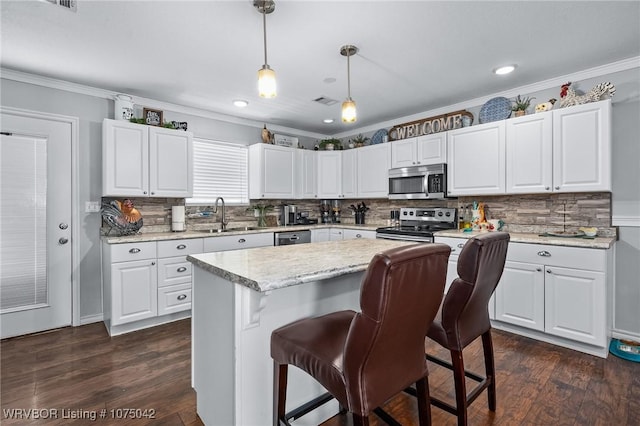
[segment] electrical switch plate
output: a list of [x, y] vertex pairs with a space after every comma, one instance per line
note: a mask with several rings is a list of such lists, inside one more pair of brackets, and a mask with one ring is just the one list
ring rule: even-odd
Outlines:
[[100, 202], [98, 201], [87, 201], [85, 204], [85, 211], [86, 213], [90, 213], [99, 212], [100, 210]]

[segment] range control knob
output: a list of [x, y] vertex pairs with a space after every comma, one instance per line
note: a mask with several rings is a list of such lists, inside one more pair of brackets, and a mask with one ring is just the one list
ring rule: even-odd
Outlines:
[[438, 216], [441, 216], [439, 217], [443, 216], [443, 212], [441, 211], [439, 211], [438, 214]]
[[446, 217], [450, 217], [451, 215], [451, 213], [447, 211], [445, 214]]

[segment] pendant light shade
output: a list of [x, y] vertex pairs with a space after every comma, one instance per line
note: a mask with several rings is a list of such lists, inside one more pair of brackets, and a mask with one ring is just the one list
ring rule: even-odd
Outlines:
[[342, 103], [342, 121], [345, 123], [352, 123], [356, 121], [357, 117], [356, 105], [355, 101], [351, 98], [350, 87], [350, 57], [358, 52], [358, 47], [351, 45], [346, 45], [341, 47], [340, 54], [347, 57], [347, 72], [348, 92], [348, 96], [346, 100]]
[[271, 13], [275, 10], [275, 2], [272, 0], [254, 0], [254, 5], [263, 16], [263, 29], [264, 51], [264, 64], [261, 69], [258, 70], [258, 86], [259, 96], [265, 98], [274, 98], [277, 94], [276, 80], [275, 71], [268, 66], [267, 55], [267, 44], [266, 21], [266, 14]]
[[258, 84], [259, 96], [265, 98], [275, 98], [277, 93], [276, 88], [276, 80], [275, 71], [270, 68], [266, 63], [258, 72]]

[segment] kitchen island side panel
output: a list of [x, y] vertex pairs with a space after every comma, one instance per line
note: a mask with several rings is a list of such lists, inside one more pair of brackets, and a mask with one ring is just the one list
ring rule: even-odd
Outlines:
[[[194, 350], [193, 357], [198, 416], [208, 425], [263, 425], [271, 423], [273, 403], [273, 361], [270, 355], [270, 339], [272, 330], [301, 318], [320, 315], [346, 309], [359, 310], [360, 285], [364, 272], [352, 273], [326, 280], [316, 281], [261, 293], [244, 286], [232, 283], [195, 266], [194, 285], [194, 311], [193, 317], [194, 337]], [[319, 383], [296, 367], [289, 366], [287, 412], [327, 391]], [[296, 421], [296, 425], [318, 425], [338, 412], [338, 405], [334, 400]]]

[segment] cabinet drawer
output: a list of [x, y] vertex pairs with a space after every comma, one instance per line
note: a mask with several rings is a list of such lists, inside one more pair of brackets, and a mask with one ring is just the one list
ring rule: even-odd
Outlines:
[[167, 287], [158, 288], [158, 316], [186, 310], [191, 309], [192, 294], [191, 285], [190, 283], [186, 284], [180, 284]]
[[530, 244], [514, 243], [510, 243], [507, 255], [507, 260], [511, 261], [540, 264], [585, 270], [600, 271], [605, 271], [606, 263], [606, 251], [597, 249], [581, 248], [557, 246]]
[[195, 238], [193, 239], [186, 239], [163, 241], [157, 241], [158, 258], [181, 256], [202, 253], [203, 251], [203, 238]]
[[179, 256], [177, 257], [158, 259], [158, 287], [165, 287], [171, 285], [182, 283], [191, 283], [192, 264], [186, 260], [186, 256]]
[[140, 260], [157, 258], [156, 242], [141, 242], [137, 243], [115, 244], [108, 245], [111, 253], [111, 262], [115, 263], [118, 262]]
[[266, 233], [236, 235], [232, 236], [223, 236], [206, 238], [204, 242], [204, 253], [251, 248], [257, 247], [274, 246], [274, 234], [271, 232], [264, 232]]

